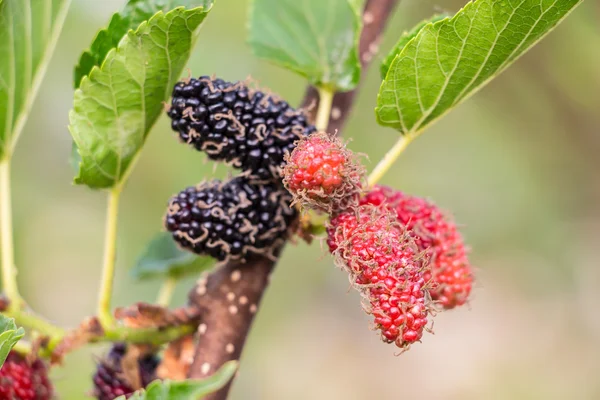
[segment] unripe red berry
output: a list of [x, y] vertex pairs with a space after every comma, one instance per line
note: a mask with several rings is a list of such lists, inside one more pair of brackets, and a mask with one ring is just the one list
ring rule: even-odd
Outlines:
[[385, 186], [377, 186], [361, 199], [361, 204], [387, 207], [395, 213], [397, 220], [413, 237], [419, 252], [423, 252], [429, 259], [429, 269], [424, 275], [429, 284], [432, 299], [446, 309], [450, 309], [465, 303], [471, 291], [473, 282], [473, 272], [467, 256], [467, 252], [462, 237], [455, 224], [445, 213], [432, 203], [422, 198], [408, 195]]
[[310, 135], [298, 141], [294, 150], [285, 158], [286, 162], [284, 169], [284, 183], [286, 187], [294, 197], [295, 201], [306, 207], [331, 212], [339, 211], [357, 205], [364, 175], [364, 170], [352, 152], [348, 150], [339, 138], [320, 131]]
[[13, 400], [48, 400], [53, 398], [53, 388], [47, 374], [47, 369], [45, 364], [42, 360], [38, 359], [31, 361], [13, 350], [9, 354], [4, 364], [0, 369], [0, 399]]
[[385, 342], [393, 342], [399, 347], [405, 349], [413, 343], [419, 341], [428, 322], [429, 309], [427, 302], [428, 298], [424, 275], [426, 269], [423, 262], [415, 250], [414, 242], [398, 223], [394, 214], [386, 208], [367, 206], [342, 213], [331, 219], [328, 229], [328, 245], [337, 262], [350, 274], [351, 281], [365, 298], [365, 310], [373, 315], [376, 328], [380, 330], [382, 338]]

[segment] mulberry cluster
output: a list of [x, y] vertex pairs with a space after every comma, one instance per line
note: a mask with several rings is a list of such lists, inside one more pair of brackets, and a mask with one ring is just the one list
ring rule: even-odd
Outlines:
[[328, 247], [340, 265], [349, 272], [352, 281], [366, 300], [366, 310], [373, 315], [376, 328], [380, 330], [382, 338], [385, 342], [394, 343], [403, 350], [420, 339], [427, 324], [429, 311], [425, 277], [426, 267], [416, 251], [413, 241], [397, 222], [395, 217], [388, 209], [366, 205], [340, 214], [331, 219], [328, 229]]
[[244, 259], [251, 253], [268, 255], [275, 254], [287, 236], [290, 225], [297, 216], [296, 210], [290, 206], [291, 196], [280, 186], [273, 183], [260, 184], [251, 182], [247, 177], [237, 177], [225, 182], [215, 180], [187, 188], [171, 199], [165, 220], [165, 227], [173, 234], [173, 238], [182, 246], [198, 254], [207, 254], [219, 260], [234, 259]]
[[286, 157], [286, 163], [283, 173], [283, 182], [296, 201], [304, 206], [332, 213], [341, 211], [357, 204], [364, 179], [364, 168], [356, 159], [355, 155], [349, 150], [345, 146], [339, 138], [320, 131], [300, 140], [290, 155]]
[[5, 362], [0, 369], [0, 399], [14, 400], [49, 400], [53, 398], [53, 388], [48, 377], [46, 366], [42, 360], [38, 359], [30, 361], [18, 353], [13, 350], [9, 354]]
[[[124, 395], [128, 397], [139, 388], [134, 388], [132, 383], [128, 382], [123, 371], [122, 361], [126, 354], [127, 348], [124, 343], [117, 343], [111, 349], [106, 358], [99, 363], [95, 374], [93, 378], [94, 388], [94, 396], [99, 400], [112, 400]], [[140, 358], [137, 365], [139, 377], [138, 383], [144, 388], [151, 382], [157, 378], [155, 372], [160, 360], [154, 354], [149, 354]]]
[[213, 160], [227, 162], [260, 180], [280, 179], [280, 174], [286, 152], [291, 152], [297, 140], [315, 131], [314, 127], [308, 123], [306, 115], [275, 96], [251, 89], [242, 82], [228, 82], [204, 76], [178, 82], [173, 89], [171, 106], [168, 114], [172, 121], [171, 125], [183, 142], [193, 145], [197, 150], [205, 152]]
[[424, 252], [430, 260], [429, 269], [424, 277], [430, 282], [430, 291], [432, 299], [438, 302], [443, 307], [448, 309], [465, 304], [472, 289], [473, 273], [467, 257], [467, 252], [462, 238], [454, 222], [450, 219], [435, 205], [422, 198], [408, 195], [385, 186], [377, 186], [361, 199], [361, 204], [366, 205], [383, 206], [394, 212], [398, 221], [413, 238], [419, 252]]

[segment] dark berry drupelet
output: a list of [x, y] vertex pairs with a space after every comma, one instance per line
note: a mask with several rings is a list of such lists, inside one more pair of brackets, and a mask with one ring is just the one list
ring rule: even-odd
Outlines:
[[[122, 361], [125, 356], [127, 349], [126, 345], [122, 343], [117, 343], [111, 349], [106, 358], [99, 363], [95, 374], [93, 378], [94, 388], [94, 396], [99, 400], [111, 400], [124, 395], [128, 396], [135, 392], [138, 388], [133, 387], [133, 383], [127, 381], [126, 375], [123, 371], [122, 365]], [[160, 360], [154, 354], [149, 354], [141, 357], [138, 361], [139, 384], [145, 387], [151, 382], [157, 378], [155, 372]]]
[[246, 177], [240, 176], [225, 182], [217, 180], [202, 183], [194, 187], [189, 187], [171, 199], [165, 219], [165, 224], [168, 231], [172, 232], [174, 238], [181, 246], [198, 254], [207, 254], [219, 260], [232, 259], [244, 259], [251, 254], [275, 255], [290, 231], [290, 227], [297, 215], [297, 211], [289, 205], [292, 199], [290, 194], [280, 186], [273, 183], [261, 184], [253, 183]]
[[235, 167], [247, 171], [254, 177], [260, 180], [269, 180], [280, 177], [285, 153], [293, 150], [295, 141], [315, 131], [315, 127], [308, 123], [306, 115], [275, 96], [251, 89], [242, 82], [229, 82], [204, 76], [197, 79], [191, 79], [178, 82], [173, 89], [171, 106], [168, 114], [172, 120], [172, 129], [178, 133], [181, 140], [194, 146], [197, 150], [206, 152], [211, 159], [230, 163]]

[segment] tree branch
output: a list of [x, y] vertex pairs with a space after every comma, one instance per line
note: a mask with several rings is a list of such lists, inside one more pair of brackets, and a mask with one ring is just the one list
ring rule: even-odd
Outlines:
[[[193, 362], [188, 373], [188, 378], [203, 378], [213, 373], [227, 361], [239, 359], [249, 331], [264, 292], [268, 285], [270, 275], [276, 262], [262, 257], [257, 257], [245, 263], [229, 262], [208, 276], [200, 279], [189, 295], [190, 306], [196, 308], [200, 313], [202, 322], [199, 326], [197, 334], [199, 338]], [[359, 54], [364, 76], [367, 67], [377, 50], [381, 34], [398, 0], [368, 0], [363, 11], [363, 25], [359, 46]], [[356, 90], [342, 93], [336, 93], [334, 97], [328, 131], [341, 130], [350, 113]], [[306, 106], [318, 103], [318, 91], [313, 87], [309, 87], [302, 104]], [[223, 400], [228, 397], [231, 381], [226, 387], [206, 397], [207, 400]], [[313, 113], [318, 109], [314, 106]], [[314, 121], [315, 115], [311, 115]]]
[[[359, 46], [359, 55], [362, 68], [361, 83], [364, 78], [368, 67], [371, 61], [378, 51], [381, 35], [389, 19], [399, 0], [368, 0], [363, 11], [363, 28], [360, 39]], [[351, 91], [336, 93], [333, 100], [332, 108], [328, 130], [331, 133], [342, 130], [347, 119], [351, 112], [355, 96], [359, 88], [357, 88]], [[302, 106], [307, 107], [314, 103], [318, 105], [319, 95], [317, 89], [313, 86], [309, 86], [306, 91]], [[310, 117], [314, 119], [316, 111], [318, 107], [312, 107]]]

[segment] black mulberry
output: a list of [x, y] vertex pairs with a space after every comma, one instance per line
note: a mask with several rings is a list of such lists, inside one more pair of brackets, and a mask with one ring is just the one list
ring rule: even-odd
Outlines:
[[304, 113], [291, 107], [288, 103], [274, 96], [250, 88], [242, 82], [229, 82], [204, 76], [197, 79], [193, 79], [178, 82], [174, 87], [171, 106], [168, 114], [172, 120], [172, 129], [178, 133], [181, 140], [194, 146], [197, 150], [206, 152], [210, 159], [226, 162], [249, 173], [253, 177], [259, 180], [268, 180], [279, 179], [284, 161], [284, 154], [293, 150], [295, 141], [315, 131], [315, 127], [309, 124]]
[[274, 183], [253, 183], [246, 177], [240, 176], [225, 182], [217, 180], [202, 183], [194, 187], [189, 187], [171, 199], [165, 221], [166, 228], [173, 234], [173, 238], [183, 247], [199, 254], [207, 254], [221, 261], [228, 259], [245, 259], [251, 254], [276, 255], [290, 230], [290, 226], [297, 215], [297, 211], [290, 206], [291, 196], [284, 188]]
[[[116, 343], [111, 349], [106, 358], [99, 363], [95, 374], [93, 378], [94, 388], [94, 396], [99, 400], [112, 400], [123, 395], [130, 395], [136, 390], [126, 378], [122, 366], [122, 362], [127, 350], [125, 343]], [[139, 380], [137, 383], [145, 387], [151, 382], [156, 379], [156, 369], [160, 361], [154, 354], [147, 354], [138, 359], [138, 366]]]

